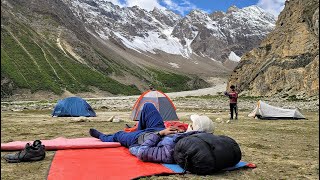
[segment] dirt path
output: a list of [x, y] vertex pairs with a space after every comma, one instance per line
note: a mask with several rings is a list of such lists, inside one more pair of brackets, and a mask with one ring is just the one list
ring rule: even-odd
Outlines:
[[216, 95], [220, 92], [221, 92], [225, 91], [226, 87], [227, 84], [218, 84], [214, 86], [213, 87], [201, 89], [190, 91], [175, 92], [171, 93], [167, 93], [168, 96], [172, 98], [180, 97], [193, 96], [211, 95]]

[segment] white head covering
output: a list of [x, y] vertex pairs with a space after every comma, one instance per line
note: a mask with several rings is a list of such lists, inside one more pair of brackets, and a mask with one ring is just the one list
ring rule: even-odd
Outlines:
[[189, 124], [187, 131], [187, 132], [192, 131], [204, 131], [208, 133], [213, 133], [214, 129], [214, 124], [212, 120], [208, 117], [203, 115], [202, 116], [196, 115], [198, 114], [194, 114], [190, 116], [191, 121], [193, 122], [192, 125], [192, 129]]

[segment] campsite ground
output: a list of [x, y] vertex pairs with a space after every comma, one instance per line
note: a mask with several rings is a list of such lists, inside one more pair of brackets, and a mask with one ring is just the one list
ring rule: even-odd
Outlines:
[[[146, 179], [210, 179], [214, 178], [223, 179], [318, 179], [319, 173], [319, 132], [318, 101], [288, 101], [275, 99], [269, 104], [281, 106], [283, 102], [288, 107], [294, 106], [303, 107], [302, 111], [308, 120], [258, 120], [247, 117], [247, 115], [253, 108], [257, 99], [253, 98], [240, 98], [239, 106], [240, 106], [239, 120], [226, 123], [228, 116], [228, 104], [226, 98], [219, 96], [207, 96], [191, 97], [177, 97], [172, 99], [176, 105], [178, 115], [182, 121], [189, 122], [189, 115], [195, 113], [208, 115], [215, 123], [216, 127], [215, 134], [221, 134], [229, 136], [233, 138], [240, 144], [243, 155], [242, 160], [257, 164], [257, 169], [249, 169], [220, 173], [215, 175], [209, 176], [183, 175], [185, 176], [174, 175], [167, 177], [152, 177]], [[50, 116], [52, 107], [49, 101], [45, 106], [43, 102], [32, 102], [15, 104], [13, 103], [2, 103], [1, 124], [1, 143], [9, 142], [19, 140], [51, 139], [63, 136], [69, 138], [84, 137], [88, 137], [88, 129], [94, 127], [106, 133], [112, 133], [124, 128], [126, 124], [134, 124], [129, 118], [131, 107], [134, 102], [133, 98], [118, 98], [99, 100], [89, 100], [96, 110], [98, 117], [92, 118], [54, 118]], [[1, 179], [45, 179], [47, 175], [54, 153], [53, 151], [48, 151], [45, 160], [39, 162], [11, 164], [1, 160]], [[107, 121], [114, 116], [122, 121], [118, 123]], [[9, 152], [1, 152], [1, 156], [8, 153]]]

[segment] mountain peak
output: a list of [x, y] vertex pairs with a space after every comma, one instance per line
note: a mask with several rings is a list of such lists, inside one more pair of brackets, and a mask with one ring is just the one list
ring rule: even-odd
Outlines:
[[225, 15], [226, 14], [222, 11], [216, 11], [212, 13], [211, 12], [210, 16], [213, 20], [220, 19], [224, 17]]
[[229, 7], [227, 11], [227, 13], [230, 13], [238, 11], [239, 9], [237, 6], [233, 5]]
[[192, 14], [207, 14], [205, 12], [199, 9], [196, 9], [192, 10], [189, 14], [189, 15]]
[[193, 21], [202, 21], [206, 19], [207, 19], [207, 18], [209, 14], [201, 10], [197, 9], [193, 10], [185, 17], [193, 19]]

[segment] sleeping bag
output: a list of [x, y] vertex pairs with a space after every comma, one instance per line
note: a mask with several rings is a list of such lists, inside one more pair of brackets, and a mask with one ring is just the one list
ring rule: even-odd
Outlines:
[[225, 168], [231, 167], [237, 164], [241, 159], [241, 151], [239, 146], [236, 141], [229, 137], [221, 135], [217, 136], [209, 133], [199, 133], [181, 139], [177, 139], [177, 143], [174, 149], [174, 159], [181, 167], [190, 172], [196, 174], [202, 175], [211, 174], [221, 170]]

